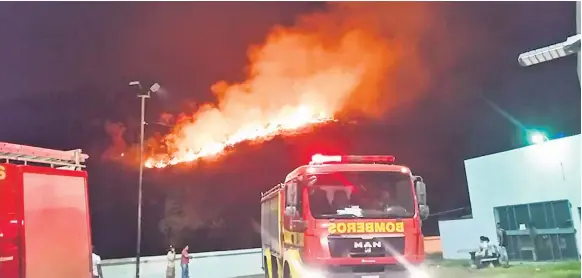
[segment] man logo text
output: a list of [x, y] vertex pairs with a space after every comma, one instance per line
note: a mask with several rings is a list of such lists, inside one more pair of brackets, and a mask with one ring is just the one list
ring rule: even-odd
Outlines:
[[354, 242], [354, 248], [374, 248], [380, 248], [382, 247], [381, 242]]

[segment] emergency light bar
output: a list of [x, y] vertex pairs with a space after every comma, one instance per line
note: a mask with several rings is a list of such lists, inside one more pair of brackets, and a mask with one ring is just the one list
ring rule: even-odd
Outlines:
[[311, 159], [310, 165], [322, 164], [331, 163], [372, 163], [370, 164], [381, 163], [389, 164], [395, 162], [395, 157], [390, 155], [375, 155], [365, 156], [353, 155], [341, 156], [337, 155], [333, 156], [329, 156], [320, 154], [314, 154]]

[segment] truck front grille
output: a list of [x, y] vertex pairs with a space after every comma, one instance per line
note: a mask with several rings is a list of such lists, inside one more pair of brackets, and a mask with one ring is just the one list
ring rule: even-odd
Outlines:
[[328, 239], [330, 254], [332, 258], [352, 257], [353, 258], [382, 257], [392, 257], [403, 254], [404, 250], [404, 237], [384, 237], [370, 238], [352, 237], [330, 236]]

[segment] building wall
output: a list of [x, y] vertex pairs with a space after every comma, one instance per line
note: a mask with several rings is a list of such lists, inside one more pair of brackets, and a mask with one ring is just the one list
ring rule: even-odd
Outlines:
[[474, 225], [474, 219], [461, 219], [455, 220], [439, 221], [439, 226], [442, 252], [445, 259], [469, 259], [468, 249], [474, 249], [478, 243], [478, 238], [480, 235], [480, 231]]
[[465, 258], [469, 255], [459, 254], [458, 250], [475, 248], [481, 235], [496, 239], [495, 226], [494, 207], [566, 199], [570, 200], [572, 206], [571, 213], [577, 233], [576, 238], [580, 247], [580, 219], [577, 209], [580, 205], [581, 188], [580, 135], [548, 141], [543, 144], [531, 146], [477, 158], [466, 160], [465, 166], [472, 210], [473, 220], [463, 220], [443, 221], [439, 223], [443, 248], [443, 257], [448, 258]]
[[[576, 1], [576, 26], [577, 34], [581, 34], [580, 29], [581, 28], [580, 23], [581, 1]], [[577, 65], [577, 71], [580, 83], [581, 82], [582, 85], [582, 82], [580, 77], [581, 63], [581, 55], [580, 50], [577, 55], [578, 62]]]

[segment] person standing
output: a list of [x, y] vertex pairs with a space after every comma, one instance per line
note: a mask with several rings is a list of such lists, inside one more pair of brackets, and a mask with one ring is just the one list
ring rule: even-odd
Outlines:
[[189, 247], [187, 244], [183, 249], [181, 253], [181, 262], [182, 278], [189, 278], [189, 262], [190, 260], [188, 252], [189, 248]]
[[498, 241], [498, 242], [500, 257], [499, 259], [501, 264], [506, 267], [509, 266], [509, 260], [507, 251], [506, 246], [507, 248], [507, 235], [505, 230], [501, 227], [500, 223], [497, 223], [496, 230]]
[[171, 244], [169, 247], [169, 250], [167, 254], [167, 263], [166, 278], [174, 278], [175, 276], [175, 260], [176, 254], [175, 249]]
[[533, 257], [534, 261], [537, 261], [539, 250], [538, 246], [539, 248], [538, 240], [539, 242], [538, 232], [534, 222], [530, 220], [529, 225], [528, 223], [527, 227], [531, 241], [533, 245]]
[[92, 274], [93, 278], [102, 278], [104, 277], [102, 272], [101, 257], [94, 252], [94, 248], [93, 246], [92, 255]]

